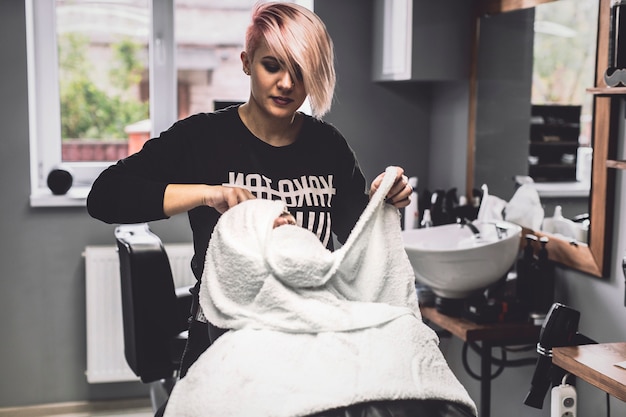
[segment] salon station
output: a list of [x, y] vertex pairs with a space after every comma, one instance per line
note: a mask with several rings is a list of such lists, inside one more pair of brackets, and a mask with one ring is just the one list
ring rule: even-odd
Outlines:
[[[322, 119], [339, 129], [353, 149], [368, 184], [389, 166], [401, 166], [413, 191], [410, 204], [398, 210], [402, 260], [411, 266], [421, 323], [436, 335], [438, 351], [481, 417], [626, 416], [626, 128], [626, 2], [607, 0], [315, 0], [295, 2], [315, 11], [333, 39], [337, 82], [332, 107]], [[0, 228], [5, 236], [0, 254], [2, 321], [1, 364], [9, 379], [0, 391], [0, 416], [152, 416], [176, 388], [190, 305], [189, 288], [196, 283], [189, 265], [194, 251], [187, 215], [130, 225], [97, 223], [86, 211], [86, 199], [95, 178], [108, 166], [140, 149], [144, 142], [187, 116], [243, 103], [247, 99], [249, 82], [241, 71], [242, 36], [255, 1], [143, 0], [107, 1], [28, 0], [0, 2], [0, 50], [3, 60], [0, 124], [5, 127]], [[57, 115], [74, 111], [78, 121], [84, 91], [109, 90], [123, 71], [104, 62], [115, 62], [114, 48], [129, 60], [124, 82], [136, 83], [121, 95], [138, 101], [132, 105], [120, 99], [98, 103], [102, 111], [114, 101], [125, 117], [119, 138], [95, 137], [95, 131], [68, 124]], [[117, 79], [58, 90], [56, 75], [79, 74], [104, 79], [117, 72]], [[88, 59], [76, 59], [82, 49]]]

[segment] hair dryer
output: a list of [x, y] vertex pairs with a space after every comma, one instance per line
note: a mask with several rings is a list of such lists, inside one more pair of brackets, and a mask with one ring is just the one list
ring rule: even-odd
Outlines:
[[534, 408], [542, 409], [544, 400], [547, 392], [550, 387], [559, 383], [565, 374], [564, 370], [552, 364], [552, 347], [572, 346], [597, 343], [587, 337], [577, 332], [580, 315], [578, 311], [559, 303], [553, 303], [545, 319], [541, 329], [537, 346], [538, 359], [531, 383], [531, 387], [523, 403]]

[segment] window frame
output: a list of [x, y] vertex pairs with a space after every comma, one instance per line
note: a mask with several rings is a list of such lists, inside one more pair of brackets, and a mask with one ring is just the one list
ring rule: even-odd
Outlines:
[[[27, 44], [28, 86], [30, 169], [30, 207], [52, 207], [85, 206], [87, 195], [94, 180], [112, 162], [66, 162], [62, 164], [71, 170], [74, 178], [72, 188], [64, 195], [53, 195], [47, 186], [47, 174], [62, 163], [60, 112], [60, 102], [58, 80], [58, 65], [55, 0], [26, 0], [25, 8], [26, 14]], [[174, 27], [174, 0], [150, 1], [149, 69], [151, 137], [157, 136], [154, 133], [163, 131], [176, 121], [177, 96], [176, 91], [176, 73]]]

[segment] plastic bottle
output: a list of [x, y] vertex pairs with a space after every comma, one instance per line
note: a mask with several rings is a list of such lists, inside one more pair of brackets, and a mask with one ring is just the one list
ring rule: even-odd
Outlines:
[[433, 226], [433, 223], [431, 217], [430, 209], [425, 209], [423, 215], [421, 223], [421, 226], [422, 228], [431, 227]]
[[531, 311], [534, 305], [533, 285], [535, 281], [533, 268], [536, 261], [534, 254], [534, 250], [533, 243], [538, 240], [536, 236], [528, 233], [525, 237], [526, 242], [522, 254], [518, 260], [516, 266], [517, 277], [516, 282], [516, 296], [519, 301]]
[[419, 198], [417, 193], [418, 177], [410, 177], [408, 181], [409, 185], [412, 187], [413, 191], [409, 205], [405, 208], [404, 215], [404, 230], [408, 230], [415, 229], [419, 227], [419, 206], [418, 202]]
[[537, 313], [546, 315], [554, 302], [555, 290], [555, 270], [554, 263], [548, 259], [548, 254], [547, 245], [549, 241], [548, 237], [544, 236], [539, 239], [541, 246], [537, 258], [536, 267], [537, 265], [537, 274], [535, 278], [534, 293], [534, 305], [533, 310]]
[[444, 215], [446, 225], [447, 224], [456, 222], [455, 212], [459, 204], [459, 199], [457, 193], [457, 187], [449, 189], [445, 194], [444, 201]]
[[444, 205], [445, 195], [445, 191], [441, 189], [437, 189], [431, 196], [431, 203], [429, 208], [430, 212], [430, 220], [433, 226], [438, 225], [446, 224], [447, 222]]
[[478, 212], [478, 208], [470, 204], [469, 203], [467, 197], [462, 194], [459, 198], [458, 206], [454, 210], [454, 218], [460, 218], [464, 219], [475, 220]]
[[562, 214], [562, 207], [558, 204], [554, 210], [553, 217], [544, 219], [543, 224], [544, 230], [549, 233], [562, 235], [567, 238], [574, 238], [581, 241], [578, 231], [580, 229], [576, 223], [569, 219], [565, 218]]

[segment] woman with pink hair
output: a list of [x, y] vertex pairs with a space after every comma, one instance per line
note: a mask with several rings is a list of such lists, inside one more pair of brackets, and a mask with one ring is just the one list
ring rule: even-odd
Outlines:
[[[180, 213], [187, 213], [193, 234], [194, 252], [192, 269], [198, 281], [194, 289], [194, 301], [191, 313], [188, 344], [183, 356], [180, 377], [184, 377], [189, 367], [224, 330], [208, 323], [198, 303], [198, 293], [204, 268], [204, 258], [212, 231], [222, 213], [244, 201], [256, 198], [283, 201], [299, 225], [313, 232], [328, 250], [333, 250], [333, 235], [340, 242], [344, 242], [373, 193], [381, 184], [383, 173], [368, 186], [353, 151], [341, 133], [333, 126], [320, 119], [331, 107], [335, 85], [334, 54], [332, 41], [322, 21], [312, 11], [293, 3], [272, 2], [256, 4], [246, 35], [245, 49], [241, 54], [242, 71], [250, 77], [250, 96], [245, 103], [214, 112], [196, 114], [178, 122], [145, 144], [141, 151], [120, 161], [106, 169], [93, 184], [86, 204], [90, 215], [107, 223], [137, 223], [161, 220]], [[412, 189], [400, 168], [386, 197], [386, 203], [399, 208], [408, 205]], [[298, 110], [308, 97], [311, 103], [312, 117]]]

